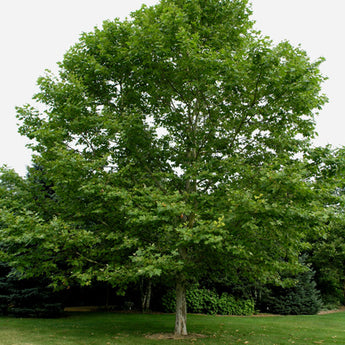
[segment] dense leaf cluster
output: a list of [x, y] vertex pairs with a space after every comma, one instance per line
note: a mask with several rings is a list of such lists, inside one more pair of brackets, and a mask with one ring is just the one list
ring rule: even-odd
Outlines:
[[[226, 315], [252, 315], [255, 311], [255, 305], [252, 299], [237, 299], [226, 293], [219, 295], [216, 291], [204, 288], [190, 287], [187, 291], [186, 296], [188, 312], [195, 313], [215, 314]], [[166, 312], [175, 312], [175, 302], [176, 296], [175, 291], [171, 290], [162, 297], [164, 310]]]

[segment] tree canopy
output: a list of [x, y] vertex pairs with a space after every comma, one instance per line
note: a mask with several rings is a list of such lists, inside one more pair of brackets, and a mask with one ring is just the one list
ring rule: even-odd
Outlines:
[[177, 312], [175, 333], [186, 334], [185, 287], [206, 274], [235, 276], [240, 271], [252, 280], [279, 281], [281, 271], [298, 269], [298, 255], [306, 233], [320, 225], [320, 204], [305, 174], [305, 165], [301, 157], [310, 149], [310, 141], [315, 134], [315, 113], [327, 100], [320, 92], [323, 79], [318, 67], [323, 60], [311, 61], [305, 51], [286, 42], [275, 45], [269, 39], [253, 29], [248, 2], [244, 0], [163, 0], [155, 6], [142, 8], [132, 14], [130, 19], [105, 22], [102, 28], [82, 35], [79, 40], [65, 55], [57, 75], [48, 72], [38, 80], [40, 90], [33, 98], [39, 105], [38, 109], [28, 105], [18, 108], [18, 117], [21, 121], [20, 133], [32, 139], [34, 167], [30, 169], [29, 176], [36, 186], [33, 197], [46, 207], [36, 207], [34, 211], [16, 213], [8, 209], [2, 213], [1, 245], [9, 260], [35, 275], [48, 274], [56, 287], [68, 284], [69, 279], [88, 284], [94, 279], [106, 281], [122, 287], [129, 281], [145, 277], [166, 277], [177, 286]]

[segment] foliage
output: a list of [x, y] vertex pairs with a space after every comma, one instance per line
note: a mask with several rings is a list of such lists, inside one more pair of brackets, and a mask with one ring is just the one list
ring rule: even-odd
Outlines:
[[8, 292], [9, 288], [8, 283], [6, 278], [9, 273], [10, 273], [11, 269], [6, 265], [2, 263], [0, 263], [0, 315], [7, 315], [8, 311], [9, 301], [9, 294]]
[[206, 289], [191, 289], [187, 291], [186, 297], [187, 303], [187, 311], [194, 313], [198, 313], [217, 314], [218, 310], [218, 302], [219, 298], [218, 294], [214, 291]]
[[60, 317], [63, 312], [63, 304], [60, 296], [47, 287], [44, 281], [23, 279], [17, 272], [3, 264], [1, 265], [0, 286], [0, 314], [5, 315], [9, 315], [19, 317]]
[[[167, 277], [178, 286], [182, 300], [187, 284], [209, 274], [211, 266], [216, 275], [236, 275], [239, 267], [246, 267], [242, 272], [251, 282], [257, 280], [281, 282], [281, 272], [298, 270], [298, 257], [308, 232], [313, 232], [319, 225], [324, 206], [318, 199], [305, 175], [305, 166], [297, 157], [305, 154], [315, 133], [314, 112], [321, 108], [327, 99], [320, 93], [323, 78], [318, 68], [323, 59], [312, 62], [303, 50], [284, 42], [275, 45], [267, 38], [252, 29], [251, 12], [247, 0], [163, 0], [155, 6], [142, 8], [132, 14], [132, 20], [105, 22], [102, 28], [86, 34], [66, 53], [56, 76], [49, 72], [38, 80], [40, 90], [33, 99], [40, 104], [39, 110], [29, 105], [18, 108], [18, 117], [21, 122], [20, 133], [32, 140], [34, 169], [30, 169], [31, 190], [36, 195], [34, 207], [18, 213], [13, 207], [5, 209], [1, 216], [0, 241], [4, 258], [21, 271], [33, 275], [47, 274], [56, 288], [62, 288], [72, 281], [87, 285], [96, 279], [124, 289], [129, 282], [144, 278]], [[177, 333], [185, 334], [187, 330], [177, 328]]]
[[261, 302], [261, 310], [276, 314], [289, 315], [310, 315], [318, 313], [320, 311], [322, 304], [320, 293], [317, 289], [314, 279], [314, 273], [309, 269], [295, 277], [296, 282], [294, 286], [288, 288], [276, 287], [271, 287], [269, 292], [264, 296]]
[[[198, 288], [194, 287], [187, 290], [186, 296], [188, 312], [195, 313], [215, 314], [226, 315], [251, 315], [255, 312], [253, 300], [247, 299], [237, 299], [227, 293], [223, 293], [220, 295], [215, 291], [204, 288]], [[176, 295], [174, 290], [171, 290], [162, 297], [165, 312], [173, 312], [175, 309], [175, 303]]]
[[317, 148], [309, 154], [309, 167], [311, 174], [316, 181], [314, 185], [326, 206], [325, 212], [331, 214], [326, 224], [319, 231], [308, 235], [308, 241], [311, 247], [307, 250], [308, 256], [308, 261], [312, 266], [315, 271], [315, 280], [320, 291], [325, 304], [337, 305], [345, 303], [345, 292], [344, 288], [345, 280], [344, 276], [345, 264], [345, 248], [344, 244], [345, 234], [344, 230], [345, 228], [345, 196], [344, 192], [345, 184], [344, 176], [345, 170], [345, 161], [344, 148], [334, 149], [330, 147]]
[[312, 264], [316, 273], [315, 278], [318, 288], [321, 293], [325, 304], [338, 305], [344, 304], [345, 300], [345, 292], [344, 288], [345, 280], [344, 274], [345, 266], [345, 248], [344, 243], [345, 235], [344, 231], [345, 225], [343, 214], [334, 218], [327, 227], [327, 232], [319, 239], [314, 239], [312, 247], [310, 251], [310, 256], [309, 260]]
[[223, 293], [220, 297], [219, 301], [218, 302], [218, 314], [225, 315], [250, 315], [254, 314], [255, 310], [255, 305], [253, 300], [251, 299], [236, 299], [232, 296], [226, 293]]

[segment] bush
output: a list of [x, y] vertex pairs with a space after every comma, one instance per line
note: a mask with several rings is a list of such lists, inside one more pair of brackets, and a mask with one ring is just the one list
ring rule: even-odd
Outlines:
[[187, 304], [187, 308], [188, 312], [195, 313], [217, 314], [218, 310], [218, 304], [219, 298], [218, 294], [214, 291], [206, 289], [201, 289], [194, 288], [187, 290], [186, 296]]
[[172, 313], [175, 312], [176, 304], [176, 292], [173, 290], [169, 290], [164, 296], [163, 294], [162, 301], [163, 311], [168, 313]]
[[236, 299], [232, 296], [226, 293], [223, 293], [219, 299], [218, 304], [218, 314], [225, 315], [251, 315], [254, 313], [255, 309], [255, 304], [253, 300], [251, 299]]
[[[232, 296], [224, 292], [220, 297], [218, 293], [212, 290], [201, 288], [189, 288], [186, 293], [187, 307], [188, 312], [193, 313], [215, 314], [228, 315], [250, 315], [254, 313], [254, 301], [250, 299], [246, 300], [242, 299], [236, 299]], [[174, 290], [170, 290], [162, 299], [162, 304], [165, 312], [175, 312], [175, 303], [176, 295]]]

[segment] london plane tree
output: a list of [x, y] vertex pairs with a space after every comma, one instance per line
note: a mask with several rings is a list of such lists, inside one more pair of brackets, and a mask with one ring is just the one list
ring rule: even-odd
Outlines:
[[161, 0], [156, 6], [139, 8], [129, 19], [104, 22], [103, 27], [82, 35], [79, 40], [65, 55], [57, 75], [48, 72], [38, 80], [40, 91], [33, 97], [40, 105], [37, 109], [29, 105], [18, 108], [18, 116], [21, 121], [20, 132], [32, 140], [33, 161], [39, 169], [31, 169], [31, 175], [42, 174], [50, 189], [50, 219], [43, 220], [39, 213], [17, 216], [8, 211], [3, 213], [2, 247], [8, 261], [33, 275], [48, 274], [56, 287], [67, 285], [71, 279], [88, 285], [95, 279], [105, 281], [124, 289], [128, 282], [146, 278], [165, 278], [176, 285], [176, 334], [187, 335], [185, 288], [206, 274], [236, 275], [240, 270], [248, 279], [279, 282], [282, 271], [297, 269], [299, 252], [305, 233], [317, 226], [319, 205], [303, 174], [302, 157], [315, 133], [314, 114], [327, 100], [319, 91], [323, 78], [318, 68], [322, 60], [311, 61], [303, 50], [284, 42], [276, 45], [253, 29], [250, 6], [246, 0]]

